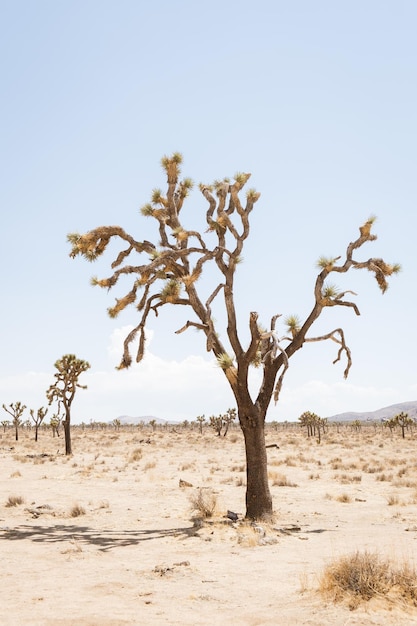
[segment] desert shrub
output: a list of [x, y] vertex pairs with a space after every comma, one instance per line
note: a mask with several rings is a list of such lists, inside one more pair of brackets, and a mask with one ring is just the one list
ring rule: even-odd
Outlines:
[[129, 462], [135, 462], [140, 461], [143, 455], [143, 452], [141, 448], [136, 448], [130, 453], [129, 458]]
[[376, 476], [376, 480], [379, 481], [383, 482], [386, 481], [392, 481], [394, 475], [390, 474], [381, 473]]
[[85, 515], [86, 512], [84, 507], [81, 505], [77, 503], [75, 503], [71, 508], [69, 512], [70, 517], [74, 518], [80, 516]]
[[351, 499], [349, 495], [345, 493], [343, 493], [337, 497], [337, 501], [344, 503], [348, 503], [351, 502]]
[[192, 512], [196, 512], [198, 518], [202, 518], [204, 519], [212, 517], [215, 511], [217, 504], [217, 497], [215, 493], [210, 489], [205, 488], [201, 488], [197, 490], [197, 491], [190, 495], [189, 499], [192, 507]]
[[284, 461], [284, 465], [285, 464], [290, 467], [295, 467], [297, 464], [297, 460], [295, 457], [291, 456], [287, 456]]
[[195, 463], [194, 461], [192, 462], [185, 462], [180, 465], [179, 468], [180, 471], [184, 471], [190, 469], [194, 469], [195, 467]]
[[6, 507], [14, 507], [23, 504], [25, 501], [23, 497], [22, 496], [10, 495], [7, 500], [5, 504]]
[[269, 475], [270, 480], [271, 478], [272, 484], [273, 486], [286, 487], [295, 487], [299, 486], [297, 484], [292, 482], [288, 479], [286, 475], [276, 472], [270, 472]]
[[245, 470], [246, 469], [244, 464], [240, 464], [238, 465], [234, 465], [229, 469], [233, 472], [244, 472]]
[[366, 551], [362, 553], [358, 551], [350, 555], [342, 557], [329, 564], [325, 569], [320, 580], [319, 592], [336, 602], [347, 600], [351, 608], [356, 608], [363, 601], [367, 601], [376, 596], [384, 596], [393, 599], [399, 598], [417, 606], [417, 584], [416, 571], [406, 563], [399, 567], [394, 566], [389, 560], [381, 558], [378, 554]]

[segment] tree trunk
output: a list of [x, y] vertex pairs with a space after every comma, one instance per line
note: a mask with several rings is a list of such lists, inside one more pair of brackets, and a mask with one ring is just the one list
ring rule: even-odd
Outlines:
[[245, 441], [247, 481], [246, 500], [246, 517], [250, 519], [257, 520], [270, 518], [273, 514], [272, 503], [272, 498], [269, 490], [267, 464], [267, 455], [265, 445], [265, 431], [264, 420], [259, 415], [256, 419], [244, 417], [240, 419]]
[[63, 420], [65, 439], [65, 454], [67, 455], [71, 455], [72, 453], [71, 439], [70, 428], [70, 420], [68, 415], [64, 421]]

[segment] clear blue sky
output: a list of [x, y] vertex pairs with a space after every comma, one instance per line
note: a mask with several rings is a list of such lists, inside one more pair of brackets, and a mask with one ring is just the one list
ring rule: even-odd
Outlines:
[[[92, 366], [74, 403], [74, 420], [111, 419], [123, 414], [185, 419], [220, 413], [233, 405], [232, 394], [197, 333], [172, 334], [189, 316], [183, 311], [170, 310], [150, 322], [149, 356], [130, 372], [115, 372], [125, 327], [138, 323], [133, 309], [112, 321], [105, 312], [117, 295], [89, 286], [91, 275], [108, 276], [111, 255], [94, 266], [68, 256], [67, 232], [83, 232], [99, 225], [119, 224], [140, 238], [152, 238], [151, 224], [137, 212], [154, 187], [165, 185], [159, 162], [162, 155], [178, 150], [184, 154], [184, 174], [202, 183], [243, 171], [252, 171], [251, 185], [263, 194], [252, 215], [252, 235], [245, 252], [236, 291], [243, 329], [250, 310], [257, 310], [266, 326], [274, 313], [306, 315], [312, 306], [317, 257], [342, 254], [368, 216], [375, 213], [378, 240], [363, 250], [364, 257], [381, 256], [404, 267], [383, 297], [370, 273], [354, 272], [338, 285], [356, 292], [361, 318], [344, 309], [324, 314], [313, 334], [343, 326], [354, 360], [348, 381], [343, 380], [343, 365], [332, 365], [336, 346], [321, 344], [308, 345], [292, 359], [279, 405], [270, 407], [268, 419], [296, 419], [306, 409], [325, 416], [352, 410], [363, 411], [417, 398], [415, 311], [416, 307], [417, 95], [417, 4], [411, 0], [294, 1], [172, 1], [42, 0], [0, 1], [1, 128], [2, 310], [0, 376], [0, 403], [20, 400], [33, 409], [46, 405], [45, 390], [53, 380], [53, 362], [68, 351], [88, 360]], [[187, 223], [190, 228], [207, 206], [196, 190], [188, 200]]]

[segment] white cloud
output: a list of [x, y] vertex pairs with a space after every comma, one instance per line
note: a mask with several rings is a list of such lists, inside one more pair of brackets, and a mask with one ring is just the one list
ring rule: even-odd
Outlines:
[[[110, 420], [121, 415], [137, 416], [148, 415], [174, 420], [193, 420], [198, 415], [204, 413], [207, 417], [224, 411], [235, 404], [232, 393], [224, 376], [214, 359], [191, 355], [181, 360], [166, 360], [151, 353], [152, 332], [147, 332], [147, 351], [142, 363], [134, 364], [127, 370], [118, 371], [114, 368], [119, 362], [124, 338], [132, 327], [115, 329], [110, 338], [108, 349], [109, 367], [101, 371], [89, 370], [80, 381], [88, 386], [87, 390], [79, 390], [73, 404], [73, 422]], [[318, 380], [308, 380], [300, 384], [284, 385], [278, 405], [271, 404], [268, 413], [268, 420], [297, 420], [303, 411], [310, 410], [324, 417], [348, 411], [372, 411], [394, 403], [413, 399], [417, 390], [416, 386], [403, 389], [368, 387], [339, 382], [328, 384]], [[45, 392], [53, 380], [53, 373], [28, 372], [17, 376], [10, 376], [0, 379], [1, 402], [7, 404], [19, 400], [32, 409], [47, 405]], [[252, 385], [260, 382], [260, 371], [254, 370], [252, 374]]]

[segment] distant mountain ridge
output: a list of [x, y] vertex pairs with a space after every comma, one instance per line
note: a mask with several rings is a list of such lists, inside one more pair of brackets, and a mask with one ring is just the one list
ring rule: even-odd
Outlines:
[[328, 417], [328, 421], [334, 421], [341, 422], [358, 420], [361, 421], [379, 421], [389, 419], [402, 412], [407, 413], [410, 418], [417, 419], [417, 401], [408, 401], [410, 402], [397, 403], [377, 410], [372, 412], [347, 412]]
[[[346, 412], [327, 417], [329, 422], [349, 422], [357, 420], [362, 421], [379, 421], [389, 419], [402, 412], [407, 413], [409, 417], [417, 420], [417, 401], [409, 401], [390, 405], [371, 412]], [[153, 419], [158, 425], [171, 424], [178, 424], [179, 422], [151, 416], [145, 416], [133, 417], [124, 415], [117, 418], [123, 424], [138, 424], [142, 423], [149, 424]]]
[[119, 417], [116, 419], [120, 420], [121, 424], [136, 424], [145, 423], [145, 424], [149, 423], [154, 420], [156, 424], [162, 425], [169, 423], [175, 423], [173, 422], [168, 422], [168, 420], [160, 418], [153, 416], [145, 416], [133, 417], [125, 415]]

